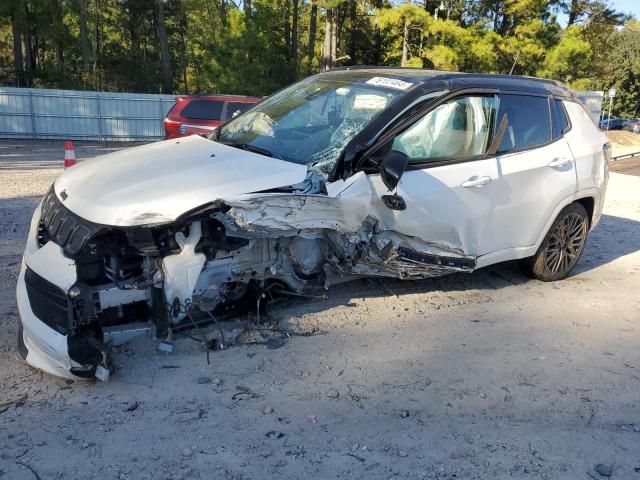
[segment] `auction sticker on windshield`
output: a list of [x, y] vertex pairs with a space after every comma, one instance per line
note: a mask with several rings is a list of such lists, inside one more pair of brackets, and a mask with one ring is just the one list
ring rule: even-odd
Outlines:
[[402, 90], [407, 90], [413, 86], [412, 83], [397, 79], [384, 77], [373, 77], [364, 83], [371, 85], [382, 87], [392, 88]]

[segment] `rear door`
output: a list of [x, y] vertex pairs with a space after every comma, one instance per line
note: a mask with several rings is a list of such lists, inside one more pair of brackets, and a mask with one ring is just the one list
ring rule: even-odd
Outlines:
[[575, 161], [564, 135], [568, 128], [568, 124], [562, 124], [550, 97], [520, 94], [500, 94], [499, 99], [498, 119], [504, 114], [508, 115], [509, 123], [496, 157], [499, 174], [496, 184], [499, 195], [495, 197], [495, 203], [489, 222], [496, 238], [491, 244], [493, 251], [509, 248], [533, 246], [561, 201], [573, 195], [577, 188]]

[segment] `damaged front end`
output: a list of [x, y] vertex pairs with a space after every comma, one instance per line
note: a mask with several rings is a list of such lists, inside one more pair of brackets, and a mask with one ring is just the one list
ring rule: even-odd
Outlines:
[[[200, 313], [219, 316], [250, 307], [259, 308], [265, 292], [275, 288], [280, 293], [301, 294], [327, 288], [332, 284], [364, 276], [383, 276], [399, 278], [423, 278], [452, 272], [473, 270], [476, 262], [458, 251], [406, 237], [385, 228], [376, 214], [377, 203], [368, 176], [357, 174], [346, 180], [328, 185], [315, 181], [314, 191], [303, 193], [298, 189], [244, 195], [225, 201], [219, 200], [186, 213], [173, 222], [156, 225], [121, 227], [102, 225], [86, 221], [66, 208], [52, 187], [43, 200], [37, 222], [32, 227], [35, 245], [26, 250], [22, 276], [29, 305], [21, 308], [25, 333], [26, 350], [30, 352], [38, 347], [41, 353], [57, 348], [38, 343], [29, 336], [35, 332], [23, 318], [31, 313], [66, 341], [67, 359], [61, 362], [75, 378], [104, 378], [112, 368], [109, 356], [110, 347], [142, 334], [152, 334], [160, 340], [170, 340], [172, 329], [193, 320], [191, 316]], [[55, 254], [68, 273], [63, 282], [48, 277], [52, 265], [38, 265], [47, 256], [49, 263]], [[29, 362], [43, 369], [42, 362]]]

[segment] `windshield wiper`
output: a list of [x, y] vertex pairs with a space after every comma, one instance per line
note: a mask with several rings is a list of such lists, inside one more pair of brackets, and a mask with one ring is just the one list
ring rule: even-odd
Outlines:
[[273, 153], [269, 150], [246, 143], [228, 142], [218, 142], [225, 145], [263, 155], [269, 157], [273, 157]]

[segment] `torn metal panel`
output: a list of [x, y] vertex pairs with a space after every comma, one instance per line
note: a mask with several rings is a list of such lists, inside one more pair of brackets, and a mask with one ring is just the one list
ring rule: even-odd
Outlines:
[[253, 195], [237, 200], [232, 200], [225, 202], [231, 208], [227, 214], [238, 230], [249, 232], [270, 232], [274, 234], [286, 232], [324, 230], [331, 230], [347, 233], [355, 233], [361, 228], [365, 219], [370, 213], [373, 195], [373, 189], [368, 176], [363, 173], [359, 173], [344, 181], [337, 181], [327, 186], [328, 195], [277, 194]]

